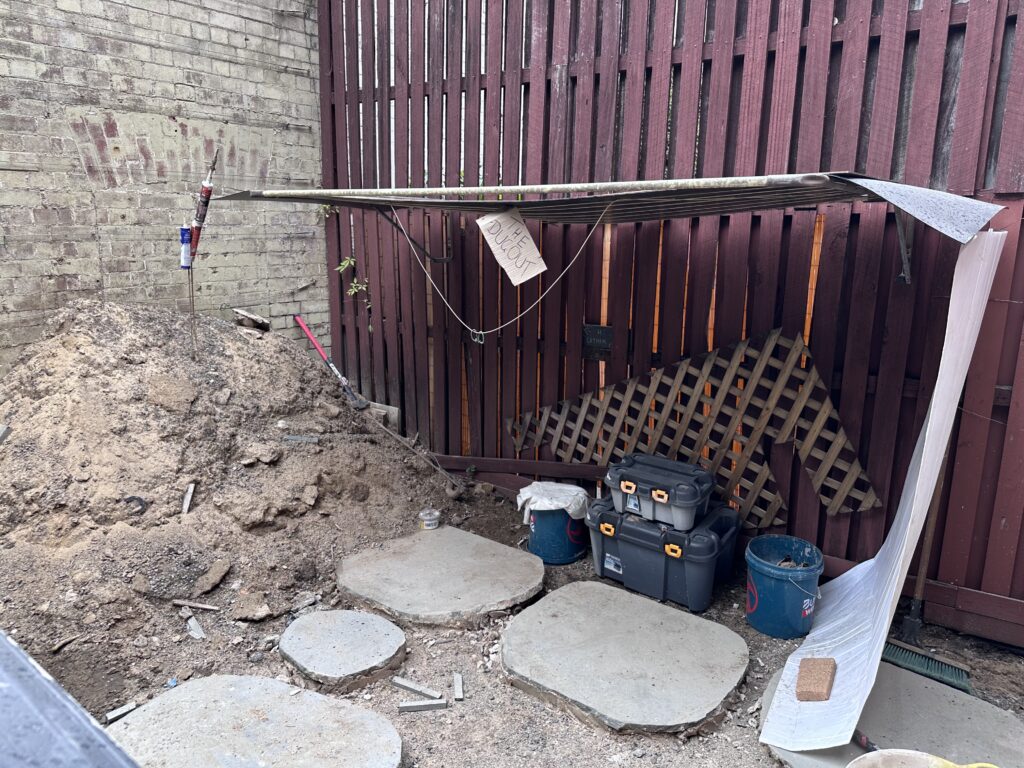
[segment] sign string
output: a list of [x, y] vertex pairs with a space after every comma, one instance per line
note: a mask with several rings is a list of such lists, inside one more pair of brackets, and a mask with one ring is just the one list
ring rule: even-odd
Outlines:
[[450, 314], [469, 332], [471, 341], [482, 345], [485, 341], [486, 336], [497, 332], [517, 322], [539, 305], [552, 289], [557, 285], [573, 266], [583, 252], [593, 234], [601, 223], [605, 215], [612, 206], [610, 202], [603, 210], [592, 226], [583, 242], [574, 256], [557, 277], [540, 295], [532, 304], [513, 318], [489, 330], [476, 329], [469, 325], [452, 307], [445, 294], [436, 284], [420, 258], [405, 227], [392, 205], [391, 211], [399, 225], [411, 249], [413, 256], [435, 291], [439, 295]]

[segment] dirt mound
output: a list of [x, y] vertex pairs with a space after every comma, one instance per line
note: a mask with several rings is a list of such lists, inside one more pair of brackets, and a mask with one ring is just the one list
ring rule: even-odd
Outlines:
[[[334, 558], [350, 551], [413, 530], [418, 509], [434, 505], [460, 521], [481, 513], [493, 502], [473, 496], [473, 506], [447, 498], [443, 481], [423, 460], [380, 431], [341, 399], [336, 381], [298, 345], [273, 333], [261, 334], [213, 318], [198, 319], [199, 354], [194, 360], [188, 317], [168, 310], [88, 301], [76, 303], [56, 316], [49, 336], [32, 347], [0, 385], [0, 420], [13, 428], [0, 450], [0, 628], [12, 635], [94, 713], [106, 711], [135, 691], [152, 691], [169, 679], [210, 671], [253, 671], [251, 664], [280, 664], [262, 638], [280, 630], [286, 615], [332, 598]], [[196, 615], [208, 637], [197, 641], [186, 633], [186, 619], [168, 600], [197, 597], [223, 610]], [[196, 484], [189, 512], [181, 511], [188, 485]], [[51, 647], [69, 637], [75, 640], [56, 654]], [[256, 615], [270, 616], [268, 621], [245, 623]]]

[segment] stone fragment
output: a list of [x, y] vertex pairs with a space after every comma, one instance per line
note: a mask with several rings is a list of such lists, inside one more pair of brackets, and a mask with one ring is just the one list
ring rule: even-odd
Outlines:
[[186, 623], [186, 629], [188, 634], [193, 638], [199, 640], [205, 639], [206, 635], [198, 621], [195, 617], [189, 617]]
[[222, 559], [217, 559], [211, 565], [197, 580], [193, 589], [192, 597], [197, 597], [211, 591], [217, 587], [225, 577], [230, 570], [231, 566], [230, 560]]
[[417, 682], [403, 677], [396, 676], [391, 679], [392, 685], [400, 689], [431, 699], [442, 699], [442, 694], [428, 687]]
[[240, 621], [258, 622], [267, 619], [273, 614], [267, 603], [263, 592], [253, 592], [239, 595], [230, 612], [230, 617], [235, 620]]
[[319, 494], [319, 489], [314, 485], [306, 485], [303, 490], [300, 499], [303, 503], [312, 508], [316, 504]]
[[140, 766], [159, 766], [163, 768], [213, 768], [255, 766], [262, 768], [399, 768], [403, 743], [392, 725], [384, 717], [343, 700], [304, 690], [267, 677], [217, 675], [187, 681], [165, 692], [111, 726], [107, 731]]
[[446, 709], [449, 703], [444, 699], [425, 700], [420, 700], [400, 702], [398, 706], [399, 712], [406, 713]]

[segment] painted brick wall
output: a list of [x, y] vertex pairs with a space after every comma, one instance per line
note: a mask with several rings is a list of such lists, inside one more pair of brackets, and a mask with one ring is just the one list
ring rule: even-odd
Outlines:
[[[177, 230], [194, 212], [194, 197], [216, 146], [221, 149], [214, 194], [250, 188], [319, 185], [320, 175], [316, 10], [313, 0], [49, 0], [36, 3], [0, 0], [0, 375], [24, 346], [40, 336], [47, 316], [70, 300], [81, 295], [188, 308], [185, 274], [178, 268]], [[211, 203], [196, 269], [198, 309], [229, 316], [228, 306], [240, 306], [272, 318], [275, 326], [297, 336], [289, 315], [300, 310], [326, 345], [329, 340], [323, 229], [313, 206], [225, 203]]]

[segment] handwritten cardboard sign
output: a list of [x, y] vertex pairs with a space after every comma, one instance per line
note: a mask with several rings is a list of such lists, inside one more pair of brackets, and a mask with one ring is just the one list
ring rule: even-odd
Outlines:
[[518, 210], [510, 209], [480, 217], [477, 222], [497, 261], [514, 285], [518, 285], [546, 270], [547, 268]]

